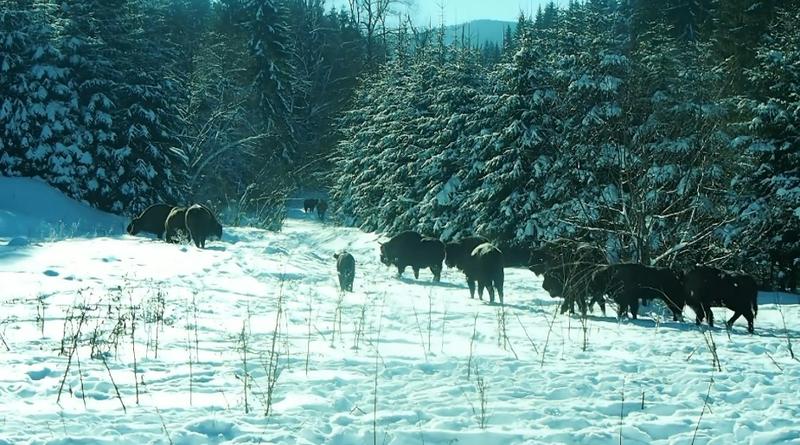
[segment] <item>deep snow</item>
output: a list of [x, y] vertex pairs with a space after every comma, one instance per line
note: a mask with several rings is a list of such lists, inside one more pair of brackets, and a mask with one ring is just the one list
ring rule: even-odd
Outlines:
[[[283, 231], [277, 234], [249, 228], [225, 228], [225, 242], [212, 242], [207, 251], [119, 234], [112, 237], [76, 238], [59, 237], [36, 244], [0, 247], [0, 443], [154, 443], [199, 444], [207, 443], [358, 444], [474, 444], [569, 443], [682, 444], [700, 444], [800, 444], [800, 362], [790, 359], [786, 335], [797, 339], [800, 302], [795, 295], [762, 294], [755, 335], [748, 335], [741, 319], [729, 335], [719, 327], [706, 333], [689, 323], [673, 323], [658, 309], [633, 323], [595, 314], [587, 319], [586, 338], [579, 318], [556, 315], [559, 303], [541, 291], [541, 280], [526, 269], [507, 269], [506, 308], [470, 299], [461, 274], [447, 269], [440, 285], [432, 285], [430, 271], [400, 279], [378, 262], [376, 235], [325, 225], [294, 210]], [[81, 234], [99, 234], [120, 224], [117, 218], [97, 213], [96, 220], [84, 218], [87, 208], [51, 193], [28, 213], [0, 196], [0, 213], [19, 220], [0, 224], [0, 236], [17, 236], [44, 222], [39, 207], [52, 208], [47, 225], [59, 214], [81, 216]], [[346, 247], [358, 261], [354, 293], [342, 295], [337, 290], [333, 253]], [[270, 416], [266, 416], [271, 351], [279, 358]], [[709, 338], [714, 340], [723, 371], [714, 371]], [[485, 386], [485, 428], [481, 428], [481, 386]], [[77, 347], [70, 360], [72, 333], [79, 331]], [[60, 403], [56, 404], [60, 383], [69, 365]], [[245, 380], [243, 336], [248, 350]], [[730, 315], [722, 308], [716, 312], [720, 321]], [[500, 334], [504, 317], [508, 343]]]
[[114, 234], [122, 234], [127, 223], [125, 219], [99, 211], [88, 206], [71, 200], [42, 180], [29, 178], [0, 176], [0, 245], [6, 245], [10, 239], [21, 238], [32, 240], [46, 239], [53, 240], [79, 236], [94, 236]]

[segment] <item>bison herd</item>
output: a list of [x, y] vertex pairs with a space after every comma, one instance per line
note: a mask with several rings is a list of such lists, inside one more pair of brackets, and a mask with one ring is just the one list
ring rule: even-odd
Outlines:
[[[495, 302], [495, 292], [503, 305], [504, 267], [524, 266], [543, 278], [542, 288], [553, 297], [563, 298], [561, 312], [575, 313], [575, 305], [584, 316], [597, 302], [604, 314], [606, 301], [615, 302], [618, 318], [628, 315], [636, 320], [641, 304], [647, 305], [650, 300], [661, 300], [671, 312], [674, 321], [683, 320], [683, 309], [688, 305], [695, 312], [697, 325], [705, 319], [713, 327], [712, 307], [726, 307], [735, 313], [726, 323], [729, 328], [741, 315], [747, 320], [749, 333], [753, 332], [753, 322], [757, 312], [757, 286], [753, 277], [742, 273], [734, 273], [707, 266], [699, 266], [686, 270], [677, 270], [631, 263], [607, 264], [604, 257], [588, 246], [578, 245], [568, 249], [549, 246], [524, 249], [517, 247], [510, 248], [512, 259], [507, 258], [503, 250], [484, 237], [473, 236], [446, 243], [432, 237], [427, 237], [412, 231], [405, 231], [380, 244], [380, 260], [384, 265], [396, 267], [400, 278], [409, 265], [418, 279], [420, 269], [431, 269], [434, 283], [440, 281], [443, 261], [448, 267], [456, 268], [464, 273], [472, 299], [477, 285], [478, 295], [482, 300], [484, 288], [488, 291], [490, 302]], [[351, 291], [356, 261], [350, 253], [342, 252], [335, 255], [340, 285], [342, 291]], [[526, 261], [521, 260], [521, 251], [525, 251]]]
[[[405, 231], [380, 244], [380, 261], [387, 266], [395, 266], [399, 278], [409, 266], [418, 280], [420, 269], [430, 269], [434, 282], [440, 282], [443, 265], [463, 271], [472, 299], [477, 286], [478, 297], [482, 300], [484, 288], [488, 291], [490, 302], [494, 302], [496, 293], [502, 305], [504, 301], [504, 267], [526, 267], [543, 278], [542, 288], [552, 296], [562, 298], [561, 312], [575, 313], [575, 306], [584, 316], [597, 302], [604, 314], [606, 301], [613, 301], [616, 305], [618, 318], [627, 315], [636, 320], [640, 305], [652, 300], [661, 300], [670, 310], [675, 321], [681, 320], [684, 307], [692, 307], [698, 325], [705, 319], [713, 327], [712, 307], [725, 307], [733, 311], [733, 315], [727, 322], [728, 328], [741, 316], [745, 317], [751, 334], [757, 310], [757, 286], [753, 276], [741, 273], [734, 273], [703, 265], [685, 271], [630, 263], [608, 264], [604, 256], [588, 245], [573, 245], [568, 248], [547, 245], [537, 248], [521, 248], [517, 246], [497, 246], [482, 236], [472, 236], [445, 243], [437, 238], [424, 236], [416, 232]], [[186, 239], [203, 249], [208, 238], [222, 236], [222, 226], [209, 208], [200, 204], [184, 207], [156, 203], [131, 220], [127, 228], [128, 234], [151, 233], [171, 244]], [[355, 259], [349, 252], [340, 252], [334, 255], [341, 291], [352, 291], [355, 272]], [[320, 219], [324, 219], [327, 204], [324, 200], [308, 199], [304, 201], [304, 212], [316, 211]]]
[[133, 218], [126, 230], [129, 235], [136, 235], [143, 232], [153, 234], [169, 243], [178, 243], [182, 238], [192, 242], [199, 248], [205, 248], [205, 241], [213, 236], [221, 240], [222, 234], [222, 226], [209, 208], [201, 204], [197, 204], [187, 207], [175, 206], [161, 203], [149, 206], [139, 215]]

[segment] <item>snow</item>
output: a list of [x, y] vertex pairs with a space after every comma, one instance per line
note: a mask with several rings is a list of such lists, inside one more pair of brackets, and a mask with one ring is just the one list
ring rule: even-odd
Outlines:
[[[204, 444], [208, 443], [359, 444], [450, 444], [618, 443], [633, 444], [800, 444], [800, 364], [789, 356], [786, 334], [793, 340], [799, 336], [800, 298], [786, 294], [762, 294], [755, 335], [747, 335], [742, 321], [728, 335], [724, 329], [699, 329], [692, 323], [672, 323], [660, 308], [647, 307], [642, 320], [617, 322], [612, 316], [590, 315], [583, 330], [580, 319], [555, 313], [560, 302], [543, 293], [540, 279], [525, 269], [507, 269], [505, 308], [470, 298], [461, 274], [447, 268], [439, 285], [431, 285], [429, 270], [414, 281], [409, 270], [402, 280], [378, 262], [377, 235], [326, 225], [293, 209], [281, 234], [248, 228], [225, 228], [225, 242], [211, 242], [206, 250], [120, 234], [95, 238], [72, 238], [68, 232], [51, 241], [0, 247], [0, 282], [3, 286], [0, 326], [0, 443]], [[101, 232], [120, 220], [71, 202], [37, 181], [1, 179], [0, 215], [16, 215], [32, 225], [52, 225], [52, 219], [81, 221], [82, 233]], [[357, 260], [355, 293], [339, 294], [332, 254], [346, 248]], [[708, 340], [713, 340], [723, 369], [715, 372]], [[270, 375], [276, 375], [269, 416], [265, 416]], [[481, 428], [481, 387], [485, 388], [485, 417]], [[271, 350], [279, 357], [276, 373], [270, 366]], [[66, 376], [60, 402], [56, 404], [61, 380]], [[79, 346], [69, 360], [72, 340]], [[719, 308], [719, 321], [730, 314]], [[503, 319], [508, 342], [501, 336]]]
[[26, 237], [37, 240], [45, 238], [54, 239], [69, 236], [93, 236], [123, 233], [128, 221], [124, 218], [104, 213], [85, 205], [76, 203], [48, 185], [42, 180], [18, 177], [0, 177], [0, 245], [6, 244], [11, 237]]

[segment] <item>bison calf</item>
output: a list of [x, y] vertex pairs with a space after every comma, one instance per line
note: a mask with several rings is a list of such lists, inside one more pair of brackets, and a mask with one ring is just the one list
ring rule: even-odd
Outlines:
[[154, 204], [146, 208], [140, 215], [133, 218], [126, 229], [127, 233], [131, 235], [136, 235], [141, 232], [150, 233], [155, 234], [160, 240], [163, 236], [165, 229], [166, 220], [174, 206], [162, 203], [160, 204]]
[[380, 259], [383, 264], [396, 266], [398, 271], [398, 277], [402, 276], [406, 267], [411, 266], [413, 270], [415, 278], [419, 279], [419, 269], [429, 267], [434, 276], [434, 282], [439, 282], [441, 277], [442, 263], [445, 257], [445, 246], [440, 240], [433, 238], [424, 238], [418, 233], [411, 231], [406, 231], [395, 236], [385, 243], [380, 244]]
[[207, 238], [214, 236], [221, 239], [222, 235], [222, 227], [208, 207], [196, 204], [186, 210], [185, 217], [185, 225], [189, 239], [193, 241], [198, 248], [205, 248], [205, 242]]
[[728, 320], [727, 325], [729, 329], [742, 314], [748, 322], [748, 332], [754, 333], [754, 319], [757, 314], [757, 285], [752, 276], [746, 274], [729, 272], [706, 266], [699, 266], [684, 274], [683, 283], [687, 298], [687, 302], [696, 314], [696, 322], [699, 326], [705, 316], [708, 321], [709, 326], [713, 326], [713, 313], [710, 307], [725, 307], [734, 311], [733, 316]]
[[355, 273], [355, 261], [353, 256], [349, 252], [334, 253], [334, 257], [336, 260], [336, 265], [338, 273], [339, 284], [342, 291], [346, 291], [353, 292], [353, 284]]

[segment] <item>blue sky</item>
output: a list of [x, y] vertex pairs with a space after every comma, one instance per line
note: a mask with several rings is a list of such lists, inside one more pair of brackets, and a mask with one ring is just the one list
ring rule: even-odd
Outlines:
[[[457, 24], [478, 19], [491, 19], [512, 21], [516, 20], [521, 10], [528, 14], [536, 11], [539, 6], [546, 4], [548, 0], [412, 0], [413, 4], [410, 8], [411, 17], [419, 24], [438, 23], [443, 9], [439, 5], [443, 5], [445, 24]], [[328, 0], [329, 4], [344, 6], [348, 4], [347, 0]], [[566, 2], [563, 0], [556, 0], [557, 5]]]

